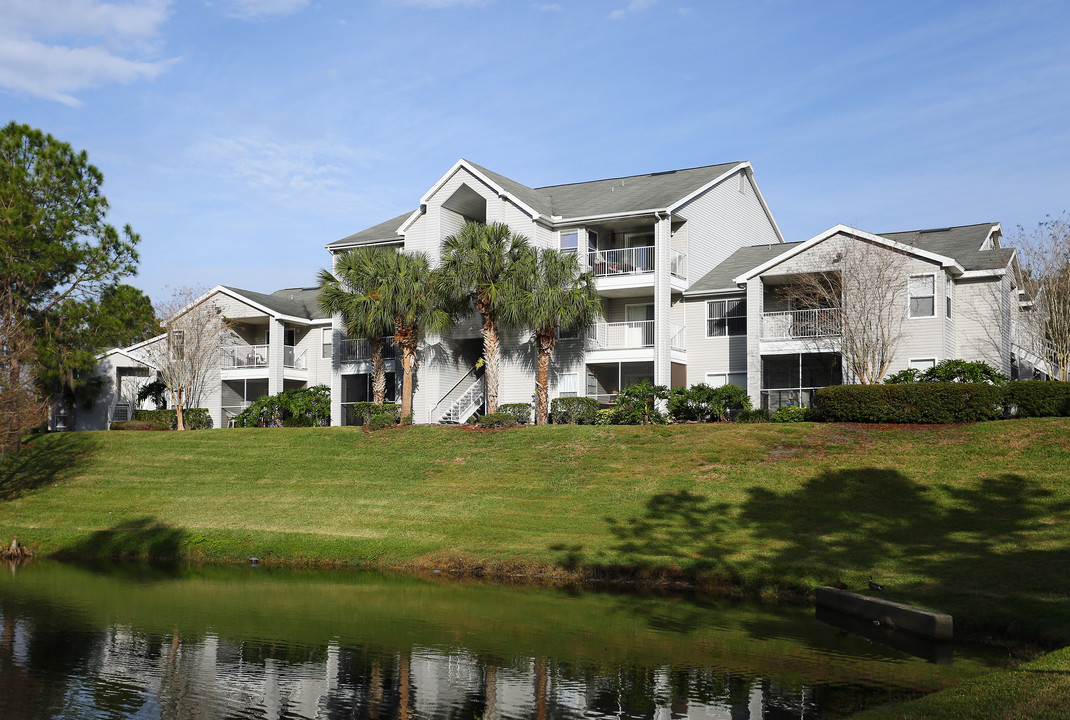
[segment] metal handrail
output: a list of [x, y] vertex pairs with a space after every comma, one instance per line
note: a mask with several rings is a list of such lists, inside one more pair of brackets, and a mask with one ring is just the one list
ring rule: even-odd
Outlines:
[[811, 309], [762, 313], [761, 335], [762, 339], [798, 339], [840, 336], [840, 308], [817, 308]]
[[429, 412], [429, 422], [435, 422], [435, 415], [440, 405], [446, 401], [454, 391], [458, 389], [468, 378], [473, 376], [478, 377], [483, 370], [483, 367], [474, 367], [454, 384], [431, 408]]

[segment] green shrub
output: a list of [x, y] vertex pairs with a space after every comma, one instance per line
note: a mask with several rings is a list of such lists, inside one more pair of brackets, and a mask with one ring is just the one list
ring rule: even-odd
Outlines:
[[772, 422], [773, 418], [769, 411], [763, 408], [745, 409], [739, 412], [736, 416], [735, 421], [741, 423], [757, 423]]
[[142, 431], [166, 431], [171, 429], [169, 425], [162, 422], [142, 420], [132, 420], [134, 421], [116, 422], [111, 423], [110, 430]]
[[885, 378], [884, 384], [900, 384], [916, 382], [924, 382], [933, 383], [940, 382], [983, 383], [995, 385], [1001, 385], [1007, 382], [1008, 378], [990, 365], [982, 361], [969, 361], [958, 359], [946, 359], [923, 371], [912, 368], [902, 370]]
[[517, 424], [515, 416], [511, 413], [507, 412], [499, 412], [484, 415], [479, 417], [478, 424], [480, 427], [491, 428], [496, 428], [509, 427]]
[[801, 422], [810, 419], [808, 411], [806, 408], [798, 406], [784, 406], [779, 408], [773, 418], [774, 422]]
[[368, 425], [372, 417], [376, 415], [385, 414], [389, 416], [391, 420], [390, 424], [400, 424], [400, 405], [393, 403], [376, 404], [371, 402], [357, 402], [347, 406], [349, 414], [347, 424], [356, 425]]
[[529, 424], [531, 421], [532, 405], [528, 403], [510, 403], [499, 406], [499, 413], [506, 413], [511, 415], [514, 419], [514, 424]]
[[374, 431], [381, 430], [396, 424], [395, 418], [392, 413], [382, 412], [371, 414], [368, 419], [366, 425], [369, 431]]
[[1011, 382], [1004, 386], [1004, 405], [1006, 415], [1016, 417], [1039, 417], [1070, 416], [1070, 382], [1054, 381], [1038, 381], [1031, 380]]
[[583, 425], [596, 423], [599, 407], [596, 399], [584, 397], [560, 397], [552, 400], [550, 409], [551, 421], [555, 424], [574, 424]]
[[296, 416], [285, 418], [282, 422], [282, 427], [313, 427], [317, 425], [313, 418], [305, 416]]
[[593, 424], [598, 425], [609, 425], [613, 424], [614, 408], [606, 408], [604, 409], [599, 409]]
[[256, 400], [245, 410], [233, 419], [236, 427], [272, 427], [285, 426], [287, 418], [304, 417], [311, 421], [309, 426], [328, 425], [330, 420], [330, 391], [328, 387], [322, 386], [286, 390], [271, 396], [265, 396]]
[[615, 402], [613, 420], [614, 424], [628, 425], [651, 424], [665, 424], [668, 420], [667, 416], [656, 409], [655, 401], [669, 397], [669, 390], [665, 386], [653, 385], [647, 378], [626, 387], [619, 392]]
[[724, 421], [744, 410], [748, 410], [752, 407], [749, 395], [744, 388], [731, 384], [715, 388], [704, 384], [697, 384], [687, 388], [674, 388], [668, 392], [668, 414], [674, 422], [696, 422]]
[[950, 423], [973, 422], [1000, 418], [1004, 395], [1003, 388], [979, 383], [935, 383], [921, 382], [912, 384], [866, 385], [844, 385], [821, 388], [815, 394], [814, 408], [821, 419], [834, 422], [894, 423]]
[[[170, 429], [177, 429], [177, 412], [173, 409], [149, 410], [136, 410], [134, 420], [154, 422], [164, 424]], [[212, 429], [212, 420], [208, 410], [204, 408], [184, 408], [183, 413], [184, 427], [189, 430]]]

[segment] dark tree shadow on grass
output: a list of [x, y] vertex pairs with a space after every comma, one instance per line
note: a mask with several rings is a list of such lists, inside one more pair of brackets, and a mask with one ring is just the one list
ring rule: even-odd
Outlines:
[[[798, 488], [782, 493], [760, 487], [751, 488], [740, 506], [729, 506], [687, 491], [653, 494], [639, 516], [622, 520], [608, 519], [617, 543], [614, 549], [629, 563], [639, 567], [676, 566], [693, 575], [712, 573], [754, 591], [775, 578], [814, 578], [829, 584], [840, 577], [855, 589], [864, 591], [869, 574], [890, 585], [884, 596], [894, 600], [934, 599], [950, 608], [962, 608], [1009, 633], [1028, 637], [1042, 635], [1070, 641], [1070, 611], [1063, 599], [1070, 594], [1070, 551], [1059, 529], [1070, 517], [1070, 503], [1053, 497], [1053, 491], [1023, 476], [1010, 474], [980, 478], [967, 486], [923, 485], [892, 469], [865, 468], [821, 473]], [[727, 560], [734, 537], [746, 537], [755, 564], [767, 568], [765, 578], [742, 568], [738, 575]], [[921, 580], [897, 579], [896, 574]]]
[[83, 540], [60, 549], [53, 555], [64, 560], [80, 559], [151, 560], [176, 561], [180, 559], [182, 544], [186, 536], [186, 531], [170, 526], [150, 517], [145, 517], [122, 523], [112, 528], [94, 532]]
[[13, 500], [37, 489], [75, 477], [98, 449], [98, 443], [88, 433], [66, 433], [38, 437], [16, 455], [0, 458], [0, 502]]

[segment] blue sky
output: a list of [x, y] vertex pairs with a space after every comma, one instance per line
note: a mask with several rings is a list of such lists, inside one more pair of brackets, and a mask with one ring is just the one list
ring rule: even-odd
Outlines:
[[161, 300], [169, 286], [228, 284], [259, 291], [313, 284], [316, 271], [329, 263], [322, 245], [414, 208], [420, 196], [459, 158], [464, 156], [532, 187], [748, 159], [787, 240], [804, 240], [842, 221], [873, 233], [1001, 220], [1008, 231], [1070, 208], [1070, 4], [1063, 2], [851, 3], [622, 0], [535, 2], [452, 0], [114, 0], [4, 0], [0, 5], [0, 121], [28, 122], [86, 151], [103, 172], [114, 224], [130, 223], [143, 237], [141, 273], [133, 282]]

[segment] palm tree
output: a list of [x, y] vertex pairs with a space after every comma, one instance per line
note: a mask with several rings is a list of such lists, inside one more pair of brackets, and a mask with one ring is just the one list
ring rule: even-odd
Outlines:
[[382, 302], [378, 286], [380, 281], [375, 272], [377, 255], [384, 253], [397, 254], [392, 250], [383, 248], [359, 247], [337, 256], [334, 274], [325, 269], [320, 271], [319, 277], [321, 290], [319, 304], [322, 310], [329, 313], [340, 313], [346, 332], [350, 337], [365, 339], [369, 344], [372, 373], [373, 402], [378, 405], [384, 403], [386, 392], [386, 373], [383, 337], [393, 331], [393, 317]]
[[481, 330], [487, 394], [487, 413], [496, 413], [498, 405], [498, 385], [501, 349], [500, 345], [499, 320], [504, 306], [515, 293], [513, 289], [524, 266], [523, 258], [530, 248], [527, 238], [522, 235], [514, 235], [507, 224], [497, 222], [490, 224], [469, 221], [459, 233], [446, 237], [443, 243], [442, 258], [436, 281], [443, 296], [451, 301], [467, 301], [474, 305], [482, 318]]
[[433, 288], [431, 265], [425, 253], [389, 252], [375, 254], [372, 270], [377, 278], [376, 288], [385, 310], [393, 320], [394, 341], [401, 353], [403, 373], [401, 418], [411, 418], [413, 385], [418, 363], [417, 352], [420, 332], [444, 332], [452, 325], [452, 316]]
[[546, 424], [548, 417], [548, 377], [549, 365], [558, 340], [558, 330], [573, 331], [587, 327], [602, 310], [601, 300], [596, 290], [593, 273], [582, 273], [575, 254], [559, 252], [553, 249], [543, 249], [538, 251], [531, 250], [524, 261], [528, 263], [527, 271], [519, 274], [523, 284], [515, 290], [516, 294], [505, 306], [504, 318], [511, 323], [522, 324], [533, 329], [537, 355], [535, 423]]

